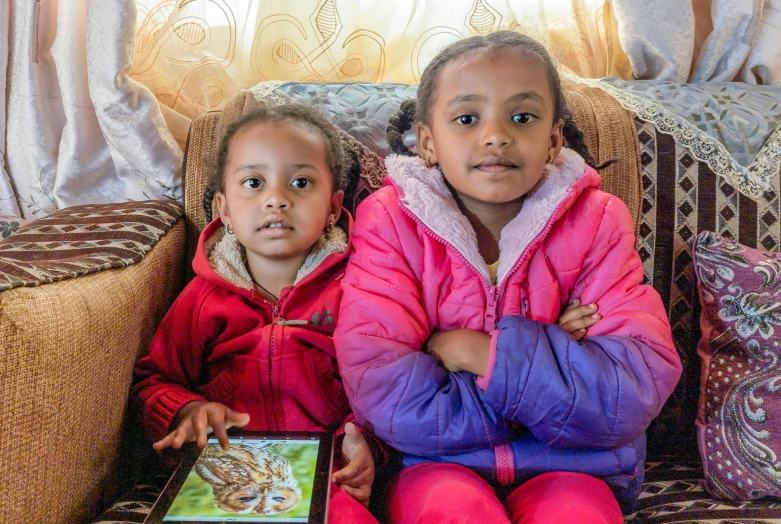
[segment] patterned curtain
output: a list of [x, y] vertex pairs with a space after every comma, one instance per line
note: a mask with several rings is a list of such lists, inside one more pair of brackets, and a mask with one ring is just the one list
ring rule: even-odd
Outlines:
[[138, 0], [138, 23], [135, 60], [130, 76], [148, 87], [161, 103], [170, 130], [181, 144], [185, 139], [190, 119], [202, 112], [220, 108], [233, 94], [265, 81], [364, 82], [396, 82], [416, 85], [425, 66], [440, 47], [463, 37], [507, 28], [525, 32], [544, 42], [565, 69], [583, 78], [615, 77], [675, 81], [740, 81], [758, 84], [781, 84], [781, 0], [658, 0], [505, 0], [398, 0], [391, 2], [360, 0], [304, 0], [293, 2], [250, 0]]
[[417, 84], [425, 65], [442, 46], [464, 37], [504, 29], [524, 31], [545, 42], [563, 66], [578, 75], [588, 77], [616, 76], [626, 78], [632, 74], [628, 58], [619, 45], [617, 24], [608, 0], [519, 0], [504, 2], [493, 0], [397, 0], [391, 3], [360, 0], [310, 0], [291, 2], [228, 0], [137, 0], [138, 12], [136, 55], [130, 76], [148, 87], [162, 104], [171, 130], [180, 143], [185, 139], [190, 119], [202, 112], [220, 108], [233, 94], [265, 81], [364, 82], [392, 82]]
[[[3, 140], [0, 144], [0, 217], [5, 216], [15, 217], [19, 216], [20, 212], [6, 168], [5, 161], [5, 144]], [[10, 27], [10, 5], [6, 3], [0, 6], [0, 35], [8, 35]], [[9, 38], [0, 38], [0, 64], [7, 64], [9, 53]], [[0, 136], [5, 136], [6, 120], [6, 98], [0, 101]], [[12, 224], [19, 224], [15, 221], [0, 221], [0, 239], [10, 235]], [[8, 68], [2, 67], [0, 71], [0, 87], [4, 93], [7, 86], [6, 77]]]

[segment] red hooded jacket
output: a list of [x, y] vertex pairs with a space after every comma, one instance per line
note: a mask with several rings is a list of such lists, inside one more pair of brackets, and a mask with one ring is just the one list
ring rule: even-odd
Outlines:
[[[186, 287], [167, 313], [152, 341], [148, 355], [139, 360], [135, 368], [136, 380], [131, 395], [142, 411], [145, 430], [154, 441], [159, 440], [170, 431], [177, 412], [187, 403], [196, 400], [219, 402], [238, 412], [247, 412], [251, 419], [245, 430], [288, 431], [333, 430], [339, 428], [351, 414], [336, 363], [332, 335], [338, 317], [341, 294], [340, 283], [351, 247], [344, 229], [337, 228], [319, 240], [299, 272], [295, 285], [283, 289], [277, 304], [272, 304], [255, 291], [242, 259], [242, 248], [233, 235], [225, 236], [220, 219], [216, 219], [202, 232], [193, 265], [197, 276]], [[348, 232], [352, 227], [352, 218], [344, 209], [342, 224]]]

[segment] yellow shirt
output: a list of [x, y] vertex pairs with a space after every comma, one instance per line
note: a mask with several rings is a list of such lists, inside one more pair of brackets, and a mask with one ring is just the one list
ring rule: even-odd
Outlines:
[[495, 285], [496, 283], [497, 272], [498, 266], [499, 261], [497, 260], [495, 263], [486, 265], [488, 268], [491, 281], [491, 285]]

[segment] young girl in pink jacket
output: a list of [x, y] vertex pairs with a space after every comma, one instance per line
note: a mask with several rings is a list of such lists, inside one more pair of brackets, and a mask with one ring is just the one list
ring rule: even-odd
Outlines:
[[[344, 278], [340, 318], [334, 337], [341, 375], [358, 422], [404, 454], [404, 468], [391, 485], [388, 501], [390, 522], [619, 523], [636, 502], [644, 472], [645, 430], [675, 387], [681, 368], [662, 301], [652, 288], [641, 284], [643, 276], [629, 212], [621, 200], [599, 190], [600, 177], [566, 106], [557, 72], [546, 50], [534, 40], [509, 31], [462, 40], [443, 49], [423, 72], [416, 102], [406, 103], [388, 130], [395, 151], [407, 154], [400, 135], [413, 121], [417, 126], [417, 156], [389, 156], [385, 187], [368, 198], [358, 209], [353, 239], [354, 250]], [[587, 330], [571, 334], [554, 323], [570, 300], [597, 306], [602, 319]]]

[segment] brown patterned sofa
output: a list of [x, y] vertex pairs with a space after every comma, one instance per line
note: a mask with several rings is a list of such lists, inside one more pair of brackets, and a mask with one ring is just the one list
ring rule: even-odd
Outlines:
[[[139, 479], [140, 463], [148, 450], [126, 406], [134, 361], [143, 353], [160, 319], [190, 275], [189, 264], [199, 232], [205, 225], [201, 198], [217, 140], [226, 124], [257, 104], [302, 100], [323, 106], [346, 132], [366, 146], [360, 159], [363, 170], [354, 175], [348, 201], [352, 207], [381, 184], [383, 164], [374, 153], [385, 154], [382, 129], [400, 101], [414, 95], [414, 87], [397, 85], [349, 85], [282, 84], [241, 94], [222, 111], [204, 114], [193, 120], [184, 159], [184, 206], [171, 202], [150, 202], [70, 208], [33, 223], [0, 242], [0, 523], [35, 522], [63, 523], [88, 521], [105, 509], [98, 522], [143, 522], [165, 476], [147, 477], [133, 491], [124, 491]], [[732, 502], [712, 500], [703, 489], [702, 470], [697, 457], [694, 424], [699, 384], [699, 364], [696, 353], [698, 304], [689, 241], [701, 229], [713, 229], [754, 245], [773, 235], [756, 224], [764, 218], [778, 220], [778, 176], [773, 191], [749, 200], [682, 145], [674, 132], [625, 108], [605, 88], [570, 83], [566, 96], [597, 163], [614, 157], [618, 161], [603, 172], [603, 188], [624, 199], [635, 219], [639, 250], [645, 263], [647, 280], [658, 289], [670, 311], [674, 334], [684, 365], [684, 378], [660, 417], [649, 430], [649, 459], [639, 511], [626, 519], [633, 522], [781, 523], [781, 507], [774, 501]]]

